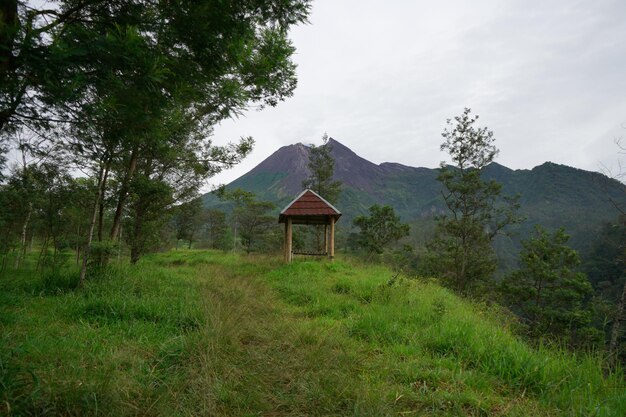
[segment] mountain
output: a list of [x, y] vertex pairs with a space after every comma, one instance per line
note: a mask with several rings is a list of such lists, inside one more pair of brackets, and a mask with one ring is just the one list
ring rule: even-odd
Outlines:
[[[618, 214], [610, 200], [626, 207], [626, 186], [599, 173], [587, 171], [563, 165], [547, 162], [532, 169], [513, 170], [494, 162], [485, 169], [485, 177], [494, 179], [503, 184], [504, 195], [520, 195], [521, 213], [527, 218], [524, 223], [516, 227], [517, 237], [510, 239], [501, 239], [498, 245], [501, 252], [516, 252], [519, 247], [519, 238], [528, 236], [537, 223], [551, 229], [563, 226], [572, 237], [571, 242], [573, 247], [583, 251], [587, 249], [605, 222], [615, 220]], [[343, 191], [337, 206], [344, 214], [342, 224], [348, 226], [354, 216], [365, 213], [368, 207], [374, 203], [391, 205], [404, 220], [414, 223], [413, 237], [419, 241], [431, 230], [433, 217], [444, 210], [436, 169], [412, 167], [396, 163], [375, 164], [359, 156], [350, 149], [334, 139], [329, 139], [335, 161], [335, 178], [343, 182]], [[275, 202], [281, 208], [300, 192], [302, 181], [310, 174], [307, 168], [309, 149], [305, 144], [299, 143], [282, 147], [246, 174], [229, 184], [228, 188], [242, 188], [255, 193], [261, 199]], [[215, 205], [215, 197], [206, 196], [207, 204]]]
[[[395, 163], [385, 163], [377, 165], [361, 157], [344, 145], [331, 138], [329, 142], [335, 162], [335, 179], [342, 181], [343, 185], [342, 195], [339, 203], [345, 215], [349, 217], [364, 213], [370, 205], [375, 203], [392, 205], [408, 219], [415, 217], [416, 202], [420, 208], [431, 203], [438, 193], [439, 185], [436, 180], [438, 170], [432, 169], [410, 167]], [[282, 147], [246, 174], [229, 184], [227, 188], [242, 188], [255, 193], [261, 199], [272, 201], [280, 205], [286, 204], [302, 190], [302, 181], [309, 176], [308, 163], [309, 147], [301, 143]]]

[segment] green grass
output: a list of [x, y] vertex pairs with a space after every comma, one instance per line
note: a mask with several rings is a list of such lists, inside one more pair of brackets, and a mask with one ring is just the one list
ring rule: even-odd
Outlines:
[[454, 416], [459, 415], [482, 416], [623, 416], [626, 412], [626, 392], [623, 373], [604, 374], [601, 358], [591, 355], [578, 356], [553, 348], [533, 349], [512, 335], [507, 328], [507, 320], [496, 308], [465, 302], [433, 282], [403, 279], [390, 282], [391, 272], [383, 267], [344, 262], [301, 261], [285, 266], [277, 258], [245, 257], [202, 251], [177, 251], [146, 257], [136, 266], [116, 265], [92, 277], [85, 289], [76, 289], [75, 270], [68, 268], [40, 277], [30, 270], [5, 272], [0, 278], [0, 415], [116, 415], [335, 416]]

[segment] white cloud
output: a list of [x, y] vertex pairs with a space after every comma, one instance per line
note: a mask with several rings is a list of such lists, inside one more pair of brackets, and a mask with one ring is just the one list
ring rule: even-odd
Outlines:
[[626, 2], [612, 0], [588, 2], [563, 0], [547, 2], [455, 1], [435, 2], [395, 1], [319, 0], [314, 2], [310, 25], [298, 27], [291, 33], [297, 50], [299, 85], [294, 96], [274, 109], [248, 112], [244, 118], [223, 123], [216, 131], [216, 142], [251, 134], [258, 141], [254, 153], [240, 166], [213, 179], [212, 183], [229, 182], [248, 171], [281, 146], [297, 142], [319, 142], [324, 131], [372, 162], [399, 162], [407, 165], [434, 167], [446, 156], [438, 151], [445, 120], [459, 114], [466, 105], [482, 116], [480, 121], [494, 131], [501, 152], [499, 162], [514, 168], [530, 168], [547, 160], [592, 170], [616, 160], [615, 135], [626, 134], [619, 126], [626, 123], [626, 79]]

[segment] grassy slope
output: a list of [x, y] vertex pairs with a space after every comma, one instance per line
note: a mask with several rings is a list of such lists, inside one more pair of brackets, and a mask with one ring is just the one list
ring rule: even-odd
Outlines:
[[312, 261], [281, 265], [277, 259], [245, 257], [195, 251], [180, 251], [146, 257], [137, 267], [116, 267], [81, 291], [63, 290], [63, 279], [40, 280], [27, 273], [0, 275], [0, 415], [194, 415], [271, 416], [344, 415], [367, 416], [400, 415], [571, 415], [622, 416], [626, 410], [623, 374], [603, 376], [597, 361], [548, 350], [533, 350], [513, 337], [497, 320], [498, 314], [484, 306], [470, 305], [433, 283], [402, 280], [389, 284], [390, 272], [382, 267], [363, 266], [341, 261], [332, 264]]

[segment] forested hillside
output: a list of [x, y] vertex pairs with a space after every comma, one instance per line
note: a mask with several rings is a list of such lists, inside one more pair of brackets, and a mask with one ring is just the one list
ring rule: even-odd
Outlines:
[[[596, 172], [587, 171], [548, 162], [531, 169], [513, 170], [494, 162], [485, 169], [483, 177], [503, 183], [503, 195], [520, 195], [520, 213], [526, 220], [513, 228], [514, 236], [498, 240], [499, 250], [507, 265], [511, 265], [511, 259], [516, 257], [520, 239], [529, 236], [536, 224], [552, 229], [564, 227], [571, 236], [571, 245], [584, 253], [588, 252], [599, 235], [604, 223], [615, 221], [619, 213], [614, 204], [626, 206], [626, 185]], [[438, 169], [416, 168], [394, 163], [384, 163], [377, 165], [362, 158], [341, 143], [331, 138], [329, 144], [335, 163], [335, 178], [343, 184], [338, 206], [345, 216], [339, 227], [350, 230], [352, 218], [365, 213], [372, 204], [391, 205], [403, 220], [414, 224], [414, 236], [417, 241], [425, 239], [423, 235], [431, 232], [434, 217], [445, 210], [441, 196], [441, 184], [437, 181]], [[299, 143], [280, 148], [252, 170], [226, 186], [231, 189], [240, 188], [254, 193], [259, 199], [273, 202], [281, 209], [302, 190], [302, 181], [310, 174], [307, 167], [309, 151], [309, 146]], [[205, 194], [205, 204], [212, 207], [220, 206], [220, 201], [210, 194]]]

